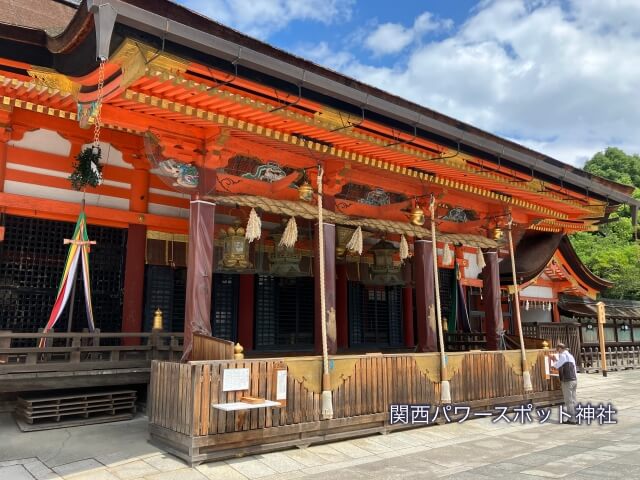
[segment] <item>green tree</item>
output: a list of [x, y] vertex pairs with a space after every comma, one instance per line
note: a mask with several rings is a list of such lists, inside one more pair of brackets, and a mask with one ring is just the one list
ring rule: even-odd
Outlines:
[[[580, 232], [571, 236], [571, 241], [579, 256], [588, 268], [597, 275], [614, 282], [614, 286], [603, 294], [603, 296], [622, 299], [640, 299], [640, 245], [634, 241], [633, 230], [628, 207], [623, 207], [611, 216], [616, 221], [603, 225], [598, 232]], [[640, 155], [629, 155], [617, 148], [609, 147], [603, 152], [598, 152], [584, 166], [585, 171], [619, 183], [635, 186], [634, 197], [640, 199]]]
[[620, 183], [640, 188], [640, 155], [636, 154], [632, 155], [627, 154], [619, 148], [613, 147], [609, 147], [603, 152], [598, 152], [589, 160], [585, 163], [584, 170], [589, 173]]

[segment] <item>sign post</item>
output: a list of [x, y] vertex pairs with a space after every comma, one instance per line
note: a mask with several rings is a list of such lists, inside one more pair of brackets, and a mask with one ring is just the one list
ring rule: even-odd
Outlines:
[[600, 353], [601, 357], [601, 368], [602, 374], [605, 378], [607, 375], [607, 370], [606, 357], [605, 346], [604, 329], [604, 325], [606, 321], [605, 312], [605, 303], [601, 301], [597, 303], [598, 332]]

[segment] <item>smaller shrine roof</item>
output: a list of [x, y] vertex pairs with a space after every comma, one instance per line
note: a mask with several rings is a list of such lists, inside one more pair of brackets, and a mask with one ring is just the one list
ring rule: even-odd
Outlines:
[[[572, 316], [592, 318], [597, 318], [597, 302], [586, 298], [563, 295], [559, 299], [558, 307], [563, 314]], [[605, 305], [605, 315], [608, 318], [625, 319], [640, 319], [640, 301], [624, 300], [602, 299]]]

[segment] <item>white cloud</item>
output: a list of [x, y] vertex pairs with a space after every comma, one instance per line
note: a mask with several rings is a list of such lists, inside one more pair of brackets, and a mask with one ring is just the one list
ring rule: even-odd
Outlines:
[[413, 26], [406, 27], [398, 23], [384, 23], [377, 26], [374, 31], [365, 38], [364, 43], [365, 47], [377, 55], [393, 54], [398, 53], [411, 44], [420, 40], [423, 35], [432, 31], [449, 29], [454, 23], [450, 20], [436, 20], [430, 12], [424, 12], [415, 19]]
[[355, 0], [213, 0], [178, 0], [183, 5], [208, 17], [237, 29], [251, 36], [264, 39], [270, 34], [284, 28], [291, 22], [297, 20], [309, 20], [329, 24], [338, 21], [344, 21], [349, 19], [351, 15], [351, 10]]
[[[640, 1], [633, 0], [486, 0], [476, 8], [469, 19], [447, 38], [423, 44], [414, 42], [396, 33], [397, 43], [386, 49], [408, 48], [407, 56], [395, 65], [383, 67], [369, 65], [349, 52], [331, 52], [327, 45], [319, 51], [310, 51], [314, 60], [330, 65], [353, 77], [479, 127], [507, 137], [569, 163], [580, 165], [595, 152], [611, 144], [632, 152], [640, 152], [640, 95], [638, 89], [640, 74]], [[371, 36], [363, 41], [367, 47]]]

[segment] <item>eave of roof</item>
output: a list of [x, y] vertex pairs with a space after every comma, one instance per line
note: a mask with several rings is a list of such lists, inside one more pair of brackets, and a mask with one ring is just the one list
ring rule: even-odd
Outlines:
[[[0, 37], [36, 44], [46, 41], [46, 48], [52, 52], [68, 52], [91, 30], [95, 29], [92, 14], [100, 10], [116, 17], [116, 22], [129, 27], [190, 49], [230, 61], [236, 60], [243, 66], [293, 84], [304, 83], [304, 87], [338, 99], [359, 108], [366, 106], [366, 110], [391, 119], [429, 131], [473, 149], [477, 149], [491, 156], [496, 156], [553, 178], [562, 178], [565, 184], [573, 186], [616, 203], [625, 203], [638, 208], [640, 201], [631, 198], [633, 187], [616, 183], [593, 175], [515, 143], [333, 71], [254, 39], [167, 0], [85, 0], [63, 33], [55, 37], [39, 34], [30, 29], [0, 27]], [[111, 35], [102, 26], [98, 35]]]
[[559, 245], [558, 249], [571, 268], [580, 278], [584, 283], [598, 291], [613, 287], [615, 283], [597, 276], [587, 268], [585, 264], [581, 261], [567, 236], [564, 236]]

